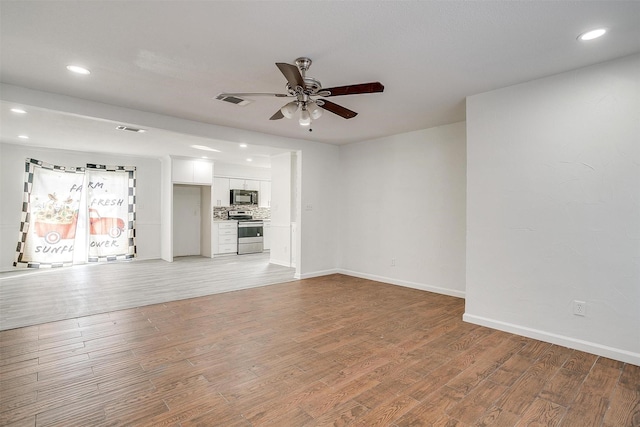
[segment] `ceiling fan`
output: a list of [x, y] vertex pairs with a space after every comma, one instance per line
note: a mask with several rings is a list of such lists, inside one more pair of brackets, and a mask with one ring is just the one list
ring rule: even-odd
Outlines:
[[296, 98], [286, 104], [270, 117], [270, 120], [278, 120], [284, 118], [293, 118], [296, 112], [300, 109], [299, 124], [303, 126], [310, 126], [312, 120], [319, 118], [325, 110], [347, 119], [355, 117], [357, 113], [323, 98], [335, 96], [350, 95], [383, 92], [385, 87], [379, 82], [374, 82], [328, 88], [323, 88], [320, 82], [316, 78], [305, 76], [312, 63], [311, 59], [304, 57], [295, 59], [295, 65], [286, 63], [275, 63], [287, 80], [286, 87], [287, 93], [220, 93], [217, 98], [232, 96], [267, 96]]

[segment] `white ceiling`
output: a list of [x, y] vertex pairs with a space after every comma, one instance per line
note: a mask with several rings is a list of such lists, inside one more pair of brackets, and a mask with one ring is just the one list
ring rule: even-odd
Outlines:
[[[640, 52], [640, 1], [629, 1], [163, 1], [0, 1], [0, 77], [2, 83], [156, 114], [285, 137], [340, 144], [371, 139], [465, 120], [465, 97], [627, 55]], [[217, 147], [226, 143], [152, 128], [153, 146], [132, 142], [136, 134], [112, 133], [115, 122], [90, 115], [70, 115], [37, 106], [37, 112], [19, 117], [7, 111], [16, 101], [2, 103], [0, 140], [18, 144], [17, 133], [30, 132], [28, 144], [75, 149], [91, 144], [93, 150], [198, 156], [207, 153], [185, 152], [186, 142]], [[285, 80], [274, 62], [291, 62], [303, 55], [314, 61], [307, 75], [319, 79], [325, 87], [379, 81], [386, 85], [383, 93], [334, 97], [330, 100], [360, 113], [349, 121], [327, 112], [312, 125], [313, 133], [299, 126], [295, 120], [268, 120], [288, 100], [274, 97], [254, 97], [251, 104], [241, 107], [213, 99], [221, 92], [284, 92]], [[606, 37], [587, 43], [575, 40], [580, 32], [598, 27], [610, 29]], [[71, 63], [85, 66], [91, 70], [91, 76], [73, 75], [64, 68]], [[223, 147], [236, 162], [243, 162], [246, 156], [235, 144]], [[255, 156], [269, 156], [269, 150], [264, 149]], [[183, 145], [175, 145], [178, 136]]]

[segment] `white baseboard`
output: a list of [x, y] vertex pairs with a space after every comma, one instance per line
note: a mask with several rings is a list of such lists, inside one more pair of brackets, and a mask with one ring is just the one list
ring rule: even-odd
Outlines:
[[270, 259], [269, 262], [269, 263], [277, 265], [291, 268], [292, 266], [290, 262], [283, 261], [274, 259]]
[[640, 354], [574, 338], [508, 323], [466, 313], [463, 316], [463, 321], [523, 336], [578, 350], [632, 364], [640, 366]]
[[357, 272], [343, 269], [339, 269], [335, 272], [342, 274], [387, 283], [421, 290], [446, 295], [465, 299], [465, 292], [420, 283], [395, 279], [387, 277]]
[[300, 279], [304, 279], [317, 277], [341, 273], [336, 269], [332, 269], [328, 270], [325, 270], [308, 273], [305, 273], [300, 275]]

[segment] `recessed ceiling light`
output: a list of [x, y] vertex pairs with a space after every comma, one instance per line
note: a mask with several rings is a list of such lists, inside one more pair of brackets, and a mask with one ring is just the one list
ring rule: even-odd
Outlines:
[[242, 143], [238, 145], [240, 146], [238, 147], [243, 148], [247, 148], [247, 144], [243, 143]]
[[87, 75], [91, 72], [87, 69], [83, 67], [74, 65], [69, 65], [66, 67], [69, 71], [79, 74]]
[[246, 160], [247, 162], [251, 162], [254, 160], [250, 158], [247, 158]]
[[11, 108], [10, 111], [11, 111], [18, 114], [26, 114], [26, 111], [20, 108]]
[[603, 28], [598, 28], [600, 29], [596, 29], [588, 31], [579, 35], [578, 39], [582, 41], [587, 41], [595, 39], [600, 37], [604, 35], [607, 31], [607, 30]]
[[29, 136], [25, 135], [18, 135], [18, 138], [23, 139], [29, 139]]
[[219, 150], [208, 147], [200, 145], [191, 145], [191, 147], [196, 149], [208, 151], [219, 152], [221, 151]]

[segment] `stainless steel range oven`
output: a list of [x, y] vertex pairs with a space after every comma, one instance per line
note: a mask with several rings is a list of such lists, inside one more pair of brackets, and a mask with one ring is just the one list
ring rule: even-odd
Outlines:
[[229, 219], [233, 219], [238, 220], [238, 254], [245, 254], [263, 252], [264, 248], [263, 243], [263, 221], [259, 220], [254, 220], [250, 211], [229, 211]]

